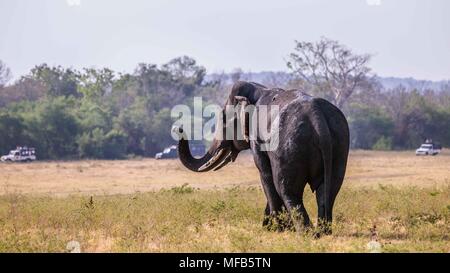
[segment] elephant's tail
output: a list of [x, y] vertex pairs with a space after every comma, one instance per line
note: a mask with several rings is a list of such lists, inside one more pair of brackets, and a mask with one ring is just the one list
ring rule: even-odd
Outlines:
[[330, 131], [327, 120], [318, 103], [314, 101], [312, 103], [312, 110], [310, 116], [310, 120], [317, 135], [322, 157], [324, 170], [324, 198], [323, 202], [325, 214], [325, 218], [328, 219], [332, 215], [328, 215], [329, 209], [331, 205], [332, 173], [332, 139]]

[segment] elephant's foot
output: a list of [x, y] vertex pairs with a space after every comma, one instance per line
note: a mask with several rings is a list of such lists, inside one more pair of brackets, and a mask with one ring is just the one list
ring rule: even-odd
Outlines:
[[280, 232], [287, 231], [291, 231], [295, 230], [294, 225], [292, 221], [289, 217], [285, 217], [283, 212], [281, 214], [266, 216], [264, 217], [262, 225], [265, 228], [270, 231], [275, 231]]
[[317, 229], [314, 236], [315, 238], [319, 238], [324, 235], [332, 235], [332, 229], [331, 222], [324, 222], [323, 220], [319, 220], [318, 224]]
[[294, 230], [298, 233], [302, 235], [306, 235], [311, 234], [314, 230], [314, 226], [312, 224], [308, 223], [307, 224], [303, 223], [297, 223]]
[[332, 232], [331, 231], [327, 232], [317, 231], [315, 233], [314, 231], [313, 238], [316, 239], [320, 239], [322, 236], [327, 235], [332, 235]]
[[299, 208], [301, 209], [300, 210], [296, 209], [291, 211], [291, 215], [290, 219], [291, 219], [295, 226], [295, 231], [296, 231], [301, 234], [308, 234], [312, 232], [314, 227], [313, 226], [307, 213], [303, 206]]

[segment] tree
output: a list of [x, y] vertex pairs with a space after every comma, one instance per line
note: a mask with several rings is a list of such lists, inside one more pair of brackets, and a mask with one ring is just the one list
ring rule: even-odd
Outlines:
[[105, 107], [103, 107], [94, 102], [88, 101], [83, 100], [80, 106], [77, 110], [77, 115], [80, 121], [80, 124], [84, 132], [85, 131], [89, 131], [93, 130], [97, 128], [101, 128], [107, 132], [112, 128], [112, 113]]
[[236, 83], [237, 81], [241, 80], [242, 74], [244, 73], [242, 69], [240, 68], [237, 68], [233, 69], [233, 70], [231, 74], [231, 79], [232, 83]]
[[378, 104], [382, 105], [386, 113], [389, 114], [394, 123], [394, 128], [392, 134], [392, 143], [393, 147], [399, 149], [414, 148], [421, 144], [424, 140], [430, 138], [444, 145], [448, 145], [450, 137], [450, 127], [446, 124], [450, 124], [450, 108], [448, 103], [445, 99], [445, 93], [428, 91], [420, 92], [416, 89], [408, 91], [403, 86], [399, 86], [393, 89], [384, 91], [383, 93], [384, 99]]
[[316, 43], [308, 42], [302, 42], [296, 41], [294, 52], [290, 54], [287, 65], [294, 75], [304, 82], [313, 91], [319, 93], [324, 92], [323, 95], [332, 101], [337, 107], [342, 108], [349, 98], [356, 90], [365, 88], [370, 85], [372, 79], [370, 73], [371, 69], [367, 66], [372, 55], [367, 54], [359, 55], [354, 53], [345, 46], [333, 40], [323, 38]]
[[68, 68], [64, 69], [64, 68], [60, 66], [56, 67], [50, 67], [46, 64], [42, 64], [33, 68], [31, 71], [31, 77], [43, 83], [46, 88], [46, 94], [51, 97], [64, 96], [70, 96], [79, 97], [80, 95], [77, 89], [78, 88], [79, 80], [80, 75], [79, 75], [78, 71]]
[[289, 88], [288, 84], [290, 83], [292, 79], [292, 75], [284, 72], [268, 72], [268, 76], [263, 79], [261, 83], [266, 86], [270, 88]]
[[79, 92], [82, 93], [84, 98], [90, 100], [97, 100], [101, 98], [107, 94], [111, 93], [113, 82], [114, 76], [114, 72], [107, 68], [99, 69], [89, 68], [87, 69], [85, 68], [83, 73], [80, 76]]
[[[365, 149], [380, 148], [383, 141], [384, 146], [387, 150], [391, 145], [391, 140], [388, 138], [392, 135], [393, 123], [389, 116], [384, 113], [381, 108], [370, 108], [364, 105], [352, 104], [350, 116], [348, 119], [350, 130], [350, 140], [352, 148]], [[389, 147], [385, 146], [389, 143]]]
[[[254, 76], [239, 69], [234, 70], [234, 75], [223, 73], [204, 77], [205, 69], [191, 58], [185, 56], [176, 58], [161, 66], [140, 63], [133, 73], [116, 73], [108, 68], [75, 70], [59, 66], [51, 67], [44, 64], [34, 68], [31, 73], [0, 89], [0, 151], [6, 152], [19, 144], [36, 147], [39, 158], [61, 159], [66, 158], [122, 158], [129, 154], [152, 156], [166, 147], [176, 143], [169, 135], [173, 122], [170, 116], [170, 109], [177, 104], [193, 105], [193, 96], [202, 96], [204, 106], [211, 102], [222, 104], [228, 96], [232, 80], [251, 80], [251, 76], [260, 79], [262, 75]], [[271, 86], [281, 86], [287, 89], [298, 88], [300, 84], [331, 100], [344, 105], [351, 131], [351, 144], [353, 148], [386, 150], [391, 149], [416, 149], [426, 137], [445, 146], [450, 145], [450, 84], [443, 84], [440, 90], [411, 90], [402, 87], [386, 90], [381, 85], [371, 81], [369, 68], [361, 79], [364, 83], [356, 83], [352, 94], [336, 96], [332, 91], [344, 86], [340, 80], [347, 84], [353, 79], [356, 68], [350, 71], [346, 78], [338, 75], [344, 74], [339, 61], [351, 66], [353, 53], [342, 54], [342, 45], [326, 40], [319, 44], [298, 45], [303, 51], [324, 49], [322, 58], [318, 53], [310, 58], [316, 62], [314, 74], [306, 69], [302, 70], [303, 78], [299, 74], [277, 73], [264, 73], [267, 80], [261, 83]], [[304, 56], [297, 52], [298, 59], [306, 60]], [[326, 62], [320, 60], [327, 56]], [[193, 117], [199, 120], [203, 117]]]
[[79, 122], [73, 113], [75, 109], [78, 109], [76, 102], [73, 98], [58, 97], [56, 98], [49, 98], [34, 105], [24, 114], [24, 118], [27, 129], [27, 135], [29, 135], [30, 141], [29, 145], [36, 147], [41, 158], [65, 158], [76, 155], [77, 149], [76, 138], [80, 131]]
[[45, 96], [45, 86], [41, 82], [26, 76], [21, 78], [13, 84], [3, 87], [0, 93], [0, 107], [3, 107], [15, 102], [26, 101], [35, 101]]
[[126, 153], [126, 136], [124, 133], [117, 130], [113, 130], [106, 134], [105, 135], [103, 130], [99, 128], [95, 128], [92, 132], [84, 132], [77, 140], [79, 156], [82, 158], [95, 158], [116, 159], [125, 157]]
[[173, 121], [170, 116], [170, 109], [166, 108], [163, 108], [152, 117], [152, 121], [146, 133], [145, 144], [145, 155], [149, 155], [153, 156], [157, 152], [171, 144], [173, 144], [173, 139], [168, 135], [173, 125]]
[[201, 84], [206, 74], [206, 69], [202, 66], [197, 65], [196, 60], [187, 56], [183, 56], [172, 59], [168, 62], [162, 66], [162, 70], [167, 71], [175, 77], [176, 79], [187, 80], [196, 85]]
[[151, 126], [152, 121], [147, 110], [146, 106], [146, 102], [142, 100], [138, 100], [133, 104], [129, 107], [123, 110], [120, 114], [116, 120], [116, 128], [123, 132], [128, 136], [127, 142], [127, 152], [131, 154], [140, 155], [145, 155], [145, 141], [148, 130]]
[[4, 154], [5, 153], [19, 145], [23, 145], [26, 144], [24, 140], [24, 126], [22, 118], [17, 115], [12, 114], [8, 113], [0, 113], [0, 153]]

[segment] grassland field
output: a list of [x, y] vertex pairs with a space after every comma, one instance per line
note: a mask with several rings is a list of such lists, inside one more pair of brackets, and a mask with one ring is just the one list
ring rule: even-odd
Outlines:
[[[188, 171], [176, 160], [133, 159], [112, 161], [94, 160], [72, 161], [41, 161], [30, 163], [0, 163], [0, 252], [66, 252], [67, 242], [74, 240], [80, 242], [82, 252], [368, 252], [367, 244], [372, 238], [374, 225], [377, 239], [383, 252], [450, 252], [450, 151], [445, 149], [441, 155], [431, 157], [416, 157], [412, 151], [396, 152], [351, 151], [347, 173], [343, 187], [336, 201], [334, 212], [333, 235], [315, 239], [309, 234], [267, 231], [261, 227], [265, 198], [260, 186], [259, 175], [250, 154], [240, 156], [237, 161], [216, 172], [199, 174]], [[306, 207], [312, 219], [316, 220], [316, 208], [314, 194], [307, 188], [304, 198]]]

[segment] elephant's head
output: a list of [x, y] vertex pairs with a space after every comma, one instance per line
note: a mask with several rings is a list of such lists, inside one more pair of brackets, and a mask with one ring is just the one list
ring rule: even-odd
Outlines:
[[[230, 162], [234, 161], [240, 152], [250, 148], [249, 137], [249, 113], [243, 110], [249, 105], [254, 104], [257, 99], [255, 95], [259, 89], [265, 88], [264, 86], [253, 83], [239, 82], [234, 85], [230, 94], [222, 110], [222, 120], [217, 120], [216, 125], [215, 136], [209, 149], [203, 157], [197, 159], [192, 156], [189, 147], [187, 138], [181, 127], [172, 129], [181, 137], [178, 144], [178, 152], [180, 160], [184, 166], [193, 171], [198, 172], [204, 172], [212, 170], [217, 170], [223, 167]], [[229, 113], [230, 106], [237, 110], [232, 116]], [[227, 131], [232, 129], [233, 134], [227, 138]]]

